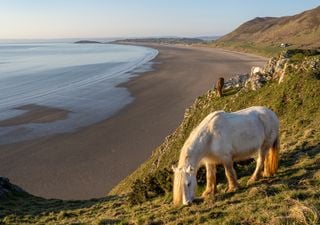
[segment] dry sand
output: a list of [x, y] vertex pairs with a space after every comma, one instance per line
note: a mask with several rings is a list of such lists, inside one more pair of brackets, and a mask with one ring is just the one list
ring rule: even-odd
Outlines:
[[[6, 176], [14, 183], [18, 184], [30, 193], [49, 198], [74, 199], [84, 199], [104, 196], [116, 184], [135, 169], [150, 156], [153, 149], [162, 143], [163, 139], [175, 129], [181, 121], [186, 107], [192, 104], [196, 97], [211, 89], [216, 79], [221, 76], [228, 78], [236, 74], [248, 72], [253, 65], [263, 65], [267, 59], [250, 55], [216, 49], [196, 48], [172, 46], [154, 45], [148, 45], [159, 49], [159, 54], [154, 61], [154, 71], [145, 73], [120, 86], [127, 87], [135, 98], [134, 102], [123, 109], [114, 116], [99, 123], [72, 133], [55, 135], [14, 144], [0, 146], [0, 176]], [[63, 111], [57, 110], [53, 112], [48, 109], [34, 108], [28, 112], [27, 117], [20, 117], [2, 124], [13, 123], [24, 123], [34, 121], [42, 122], [36, 118], [45, 118], [44, 113], [53, 116], [56, 120], [60, 116], [65, 117]]]

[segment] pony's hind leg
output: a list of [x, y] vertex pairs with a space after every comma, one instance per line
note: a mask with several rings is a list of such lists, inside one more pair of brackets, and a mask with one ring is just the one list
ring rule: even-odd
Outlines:
[[253, 183], [259, 179], [261, 177], [264, 163], [265, 159], [268, 149], [269, 148], [262, 147], [259, 151], [257, 160], [256, 167], [254, 172], [250, 178], [247, 183], [247, 185], [249, 185]]
[[237, 181], [237, 176], [235, 171], [233, 167], [233, 161], [231, 160], [229, 161], [224, 163], [225, 172], [228, 182], [228, 187], [227, 192], [232, 192], [238, 189], [239, 187], [239, 185]]
[[205, 191], [203, 192], [202, 197], [210, 197], [208, 196], [213, 195], [217, 192], [216, 173], [216, 166], [215, 164], [210, 162], [206, 162], [206, 182], [207, 182]]

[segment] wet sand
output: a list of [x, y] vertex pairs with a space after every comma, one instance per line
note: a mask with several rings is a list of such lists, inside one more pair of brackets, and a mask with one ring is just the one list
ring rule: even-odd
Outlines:
[[46, 123], [53, 122], [58, 120], [62, 120], [67, 118], [69, 112], [66, 110], [62, 109], [43, 106], [35, 104], [30, 104], [28, 105], [24, 105], [20, 107], [14, 108], [16, 109], [25, 111], [23, 114], [16, 117], [0, 121], [0, 127], [12, 126], [25, 124], [32, 123]]
[[[181, 121], [186, 107], [192, 104], [195, 98], [213, 87], [214, 82], [221, 76], [228, 78], [240, 73], [247, 73], [252, 66], [261, 66], [265, 63], [266, 59], [259, 57], [217, 49], [156, 45], [145, 44], [159, 49], [159, 54], [154, 60], [154, 71], [148, 72], [132, 79], [121, 86], [127, 87], [135, 98], [134, 102], [125, 107], [114, 116], [101, 122], [82, 129], [74, 133], [60, 134], [14, 144], [0, 146], [0, 176], [8, 177], [12, 182], [18, 184], [30, 193], [49, 198], [74, 199], [85, 199], [104, 196], [116, 184], [135, 169], [151, 155], [152, 150], [160, 144], [178, 125]], [[22, 120], [22, 122], [34, 121], [38, 112], [30, 109], [27, 120]], [[44, 113], [50, 115], [57, 115], [48, 108]], [[10, 120], [11, 125], [18, 122], [14, 120]], [[64, 114], [58, 114], [57, 119]], [[41, 118], [46, 118], [41, 113]]]

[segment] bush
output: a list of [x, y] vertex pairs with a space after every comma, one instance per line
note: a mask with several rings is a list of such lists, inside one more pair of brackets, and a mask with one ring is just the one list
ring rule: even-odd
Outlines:
[[146, 201], [148, 198], [147, 187], [145, 183], [142, 180], [138, 179], [132, 184], [131, 188], [132, 190], [129, 194], [129, 200], [130, 204], [134, 205], [135, 204], [139, 204]]
[[167, 193], [171, 193], [172, 191], [172, 184], [173, 180], [172, 179], [173, 174], [172, 174], [171, 170], [167, 169], [163, 169], [156, 172], [147, 176], [144, 180], [138, 179], [131, 185], [131, 190], [132, 190], [129, 194], [129, 202], [133, 205], [142, 203], [155, 197], [161, 196]]

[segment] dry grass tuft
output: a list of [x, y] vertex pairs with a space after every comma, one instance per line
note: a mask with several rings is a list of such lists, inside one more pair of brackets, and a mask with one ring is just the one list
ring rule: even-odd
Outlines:
[[294, 204], [293, 205], [290, 209], [289, 217], [293, 219], [299, 223], [300, 224], [311, 225], [315, 225], [319, 224], [320, 220], [319, 221], [320, 216], [319, 211], [313, 206], [308, 206], [296, 200], [291, 199], [291, 200]]

